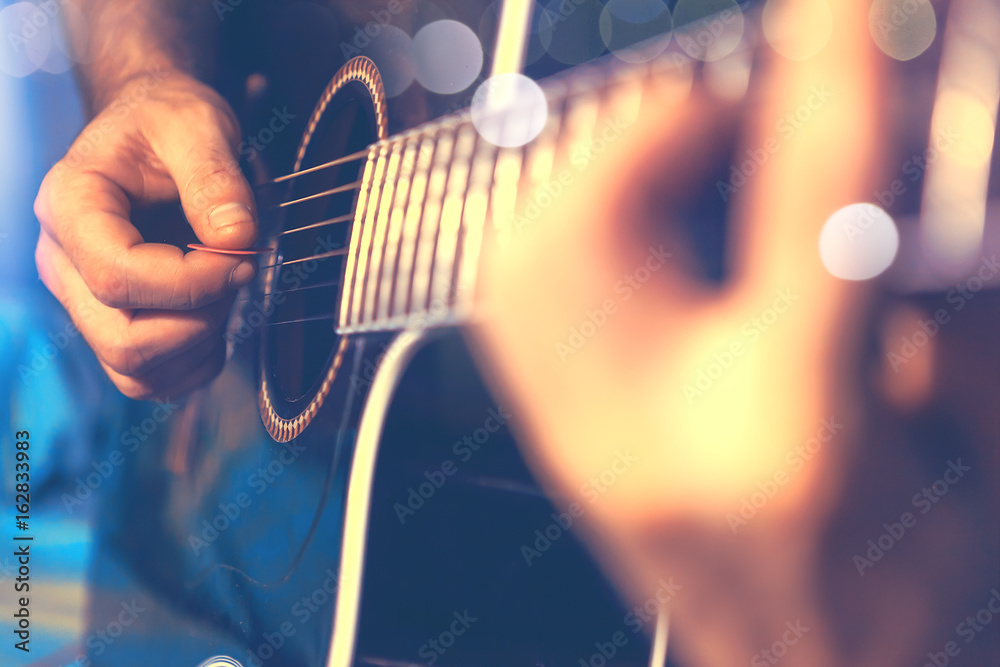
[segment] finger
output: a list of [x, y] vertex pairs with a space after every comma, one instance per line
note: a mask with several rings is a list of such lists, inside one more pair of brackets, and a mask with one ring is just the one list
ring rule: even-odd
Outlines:
[[138, 375], [149, 372], [207, 339], [218, 336], [227, 318], [231, 303], [228, 299], [194, 311], [134, 311], [109, 308], [93, 296], [61, 247], [43, 232], [39, 240], [36, 257], [40, 277], [46, 286], [66, 308], [77, 327], [105, 366], [124, 376]]
[[234, 149], [226, 130], [234, 137], [238, 136], [234, 122], [224, 117], [221, 112], [214, 118], [201, 119], [194, 124], [184, 115], [166, 119], [151, 131], [150, 139], [152, 147], [177, 185], [183, 209], [190, 225], [203, 243], [213, 247], [236, 249], [251, 247], [257, 238], [256, 210], [252, 190], [240, 169], [234, 154]]
[[252, 280], [256, 265], [251, 261], [205, 252], [183, 253], [182, 249], [163, 244], [143, 243], [142, 237], [129, 220], [130, 209], [129, 200], [117, 183], [101, 172], [57, 166], [45, 178], [35, 204], [36, 214], [44, 230], [65, 252], [92, 294], [104, 305], [114, 308], [146, 308], [180, 310], [195, 309], [218, 300]]
[[226, 361], [226, 342], [221, 336], [203, 341], [170, 363], [162, 366], [151, 372], [136, 376], [122, 375], [102, 362], [104, 369], [112, 381], [124, 395], [137, 400], [168, 399], [179, 398], [208, 383], [220, 373]]
[[876, 95], [878, 60], [868, 32], [866, 2], [831, 2], [834, 29], [828, 42], [818, 54], [804, 61], [792, 61], [771, 52], [755, 113], [749, 116], [745, 144], [737, 153], [768, 151], [768, 159], [737, 195], [737, 217], [734, 272], [753, 284], [788, 287], [791, 280], [807, 291], [811, 284], [823, 284], [828, 278], [818, 255], [818, 237], [824, 223], [834, 211], [849, 204], [869, 200], [872, 192], [872, 171], [879, 142]]

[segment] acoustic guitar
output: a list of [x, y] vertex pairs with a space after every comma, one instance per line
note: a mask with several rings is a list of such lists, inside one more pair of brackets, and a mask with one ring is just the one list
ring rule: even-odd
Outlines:
[[[540, 492], [505, 429], [512, 416], [477, 384], [451, 385], [436, 378], [442, 364], [459, 376], [476, 374], [469, 356], [455, 353], [455, 332], [476, 316], [476, 287], [481, 249], [532, 223], [546, 199], [560, 195], [559, 165], [577, 163], [582, 168], [635, 119], [648, 89], [670, 77], [690, 82], [697, 64], [670, 35], [629, 61], [612, 54], [542, 81], [543, 116], [527, 142], [486, 139], [525, 135], [523, 126], [505, 134], [505, 123], [526, 123], [523, 105], [488, 105], [485, 117], [468, 108], [388, 137], [387, 101], [380, 73], [372, 61], [360, 55], [345, 63], [320, 95], [288, 172], [257, 187], [265, 246], [257, 282], [241, 294], [227, 333], [232, 358], [221, 378], [186, 404], [169, 437], [168, 449], [139, 462], [122, 493], [145, 502], [120, 508], [120, 552], [145, 589], [167, 601], [152, 635], [172, 638], [170, 664], [315, 666], [492, 665], [664, 665], [668, 625], [659, 611], [676, 589], [668, 579], [646, 605], [626, 606], [573, 532], [586, 507], [568, 507]], [[389, 409], [396, 395], [416, 396], [419, 404], [394, 421]], [[449, 408], [459, 414], [455, 431], [434, 431], [435, 416]], [[221, 404], [257, 407], [224, 411]]]

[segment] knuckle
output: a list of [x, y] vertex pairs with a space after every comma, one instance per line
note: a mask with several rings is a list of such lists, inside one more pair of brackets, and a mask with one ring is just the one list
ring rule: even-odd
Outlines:
[[67, 176], [72, 169], [64, 159], [56, 162], [46, 174], [41, 183], [33, 204], [33, 211], [37, 219], [43, 223], [50, 221], [54, 214], [54, 204], [59, 201], [66, 187]]
[[112, 344], [99, 349], [98, 352], [105, 363], [116, 373], [126, 377], [131, 377], [133, 374], [130, 367], [132, 360], [130, 353], [120, 345]]
[[81, 272], [90, 291], [101, 303], [112, 308], [124, 308], [128, 306], [129, 299], [127, 282], [122, 272], [115, 267], [106, 267], [101, 269], [88, 271], [85, 267]]
[[151, 360], [146, 357], [141, 349], [124, 341], [120, 340], [114, 344], [104, 347], [101, 352], [103, 360], [113, 370], [122, 376], [132, 378], [143, 375], [148, 370]]

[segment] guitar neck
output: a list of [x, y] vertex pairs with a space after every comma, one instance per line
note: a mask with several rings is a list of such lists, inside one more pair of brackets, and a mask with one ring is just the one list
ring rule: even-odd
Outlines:
[[[663, 76], [691, 77], [690, 59], [674, 51], [641, 66], [610, 59], [579, 68], [544, 82], [542, 87], [549, 107], [546, 123], [536, 138], [525, 146], [501, 149], [480, 136], [467, 109], [372, 145], [364, 168], [347, 259], [338, 329], [343, 333], [462, 323], [472, 314], [481, 246], [485, 239], [501, 243], [533, 221], [579, 170], [634, 121], [648, 87]], [[518, 202], [532, 199], [526, 194], [545, 191], [521, 209]]]

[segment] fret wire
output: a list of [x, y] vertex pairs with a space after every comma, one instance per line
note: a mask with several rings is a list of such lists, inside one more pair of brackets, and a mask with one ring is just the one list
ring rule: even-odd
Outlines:
[[386, 241], [389, 221], [394, 199], [394, 192], [399, 169], [402, 149], [402, 142], [396, 142], [391, 145], [391, 150], [379, 202], [373, 239], [372, 258], [370, 263], [366, 280], [366, 296], [364, 301], [363, 316], [364, 321], [371, 322], [374, 318], [379, 297], [381, 273], [386, 249]]
[[599, 120], [600, 99], [590, 90], [584, 90], [579, 93], [568, 98], [566, 102], [565, 118], [555, 150], [566, 156], [589, 155], [593, 145], [594, 134]]
[[357, 199], [352, 227], [349, 233], [349, 251], [345, 265], [345, 288], [341, 293], [340, 325], [342, 326], [349, 322], [352, 314], [353, 302], [352, 295], [357, 278], [356, 267], [361, 245], [361, 235], [370, 191], [372, 186], [376, 149], [370, 148], [362, 179], [362, 187]]
[[404, 220], [404, 229], [399, 254], [399, 274], [403, 283], [397, 286], [392, 312], [397, 315], [409, 313], [411, 292], [413, 284], [416, 255], [429, 178], [437, 144], [436, 137], [429, 134], [420, 137], [420, 145], [417, 155], [417, 163], [414, 172]]
[[406, 206], [412, 186], [412, 177], [416, 164], [416, 152], [421, 140], [419, 136], [404, 141], [404, 149], [395, 189], [395, 198], [390, 216], [382, 281], [379, 292], [379, 298], [376, 310], [376, 318], [383, 319], [389, 318], [394, 300], [396, 286], [398, 282], [399, 251]]
[[462, 230], [454, 299], [456, 313], [469, 313], [473, 304], [478, 273], [480, 252], [489, 206], [490, 180], [495, 167], [498, 148], [489, 142], [481, 141], [473, 162], [463, 218]]
[[607, 95], [611, 108], [607, 115], [611, 117], [620, 118], [622, 125], [630, 126], [637, 120], [651, 73], [648, 69], [644, 70], [629, 68], [618, 71], [612, 76], [608, 87], [609, 91], [615, 89], [616, 93]]
[[440, 217], [454, 142], [454, 135], [445, 131], [438, 139], [434, 162], [429, 181], [425, 204], [421, 217], [421, 226], [416, 255], [411, 298], [411, 312], [426, 312], [429, 307], [429, 290]]
[[516, 199], [522, 166], [524, 148], [503, 148], [500, 149], [493, 176], [493, 182], [490, 194], [491, 207], [490, 220], [497, 237], [497, 241], [503, 245], [509, 243], [513, 229], [517, 204]]
[[365, 284], [368, 278], [367, 271], [372, 249], [372, 236], [387, 159], [385, 157], [388, 147], [384, 143], [379, 149], [379, 154], [374, 169], [372, 185], [368, 193], [365, 216], [362, 226], [362, 235], [359, 247], [359, 258], [357, 263], [356, 278], [353, 288], [352, 301], [352, 320], [347, 324], [360, 324], [362, 316], [362, 309], [365, 293]]
[[538, 137], [526, 147], [524, 176], [528, 179], [528, 187], [541, 184], [549, 179], [555, 166], [556, 142], [561, 125], [563, 102], [556, 100], [550, 100], [548, 117], [544, 126]]
[[456, 265], [459, 239], [466, 193], [468, 187], [471, 163], [478, 134], [471, 124], [459, 129], [450, 168], [442, 210], [430, 290], [431, 303], [436, 301], [449, 306], [453, 301], [454, 270]]

